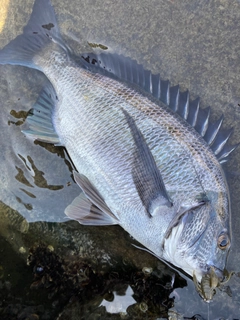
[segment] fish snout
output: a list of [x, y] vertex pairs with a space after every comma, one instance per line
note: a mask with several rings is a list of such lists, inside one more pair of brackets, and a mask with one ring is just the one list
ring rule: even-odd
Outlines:
[[202, 277], [200, 282], [198, 282], [195, 273], [193, 273], [193, 280], [197, 291], [204, 301], [209, 302], [213, 299], [213, 297], [216, 292], [216, 288], [220, 286], [225, 285], [230, 279], [234, 272], [228, 272], [226, 269], [222, 270], [214, 266], [208, 266], [208, 271]]
[[196, 277], [194, 273], [193, 276], [193, 280], [197, 291], [204, 301], [209, 302], [212, 300], [214, 295], [215, 295], [216, 291], [215, 289], [218, 287], [223, 278], [223, 271], [213, 266], [209, 266], [208, 269], [207, 273], [203, 274], [203, 275], [200, 282], [198, 282]]
[[218, 284], [223, 281], [225, 276], [224, 275], [224, 271], [214, 266], [209, 266], [209, 269], [208, 274], [210, 275], [211, 281], [215, 284], [217, 281], [218, 283]]

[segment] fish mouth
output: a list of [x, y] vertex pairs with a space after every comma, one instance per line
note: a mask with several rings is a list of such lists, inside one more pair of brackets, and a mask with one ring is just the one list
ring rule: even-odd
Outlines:
[[212, 300], [216, 292], [216, 290], [215, 290], [219, 284], [219, 279], [218, 275], [221, 275], [221, 272], [215, 272], [215, 267], [211, 266], [210, 267], [207, 273], [203, 274], [201, 278], [201, 281], [199, 282], [196, 276], [195, 271], [193, 271], [193, 281], [195, 285], [195, 287], [200, 296], [202, 297], [204, 301], [209, 302]]
[[223, 281], [224, 279], [224, 270], [222, 270], [213, 265], [208, 265], [207, 269], [208, 269], [207, 275], [209, 275], [212, 280], [213, 278], [213, 277], [217, 279], [219, 283]]
[[222, 270], [214, 266], [210, 265], [208, 269], [207, 273], [203, 274], [203, 275], [200, 282], [198, 280], [196, 276], [195, 271], [193, 271], [193, 280], [197, 291], [204, 301], [209, 302], [212, 300], [216, 292], [216, 288], [228, 282], [232, 276], [233, 272], [228, 272], [226, 269]]
[[[207, 274], [210, 274], [211, 277], [217, 277], [219, 282], [219, 285], [226, 284], [231, 278], [231, 276], [235, 273], [232, 271], [229, 272], [227, 269], [222, 270], [213, 265], [209, 265]], [[214, 276], [213, 274], [214, 272]]]

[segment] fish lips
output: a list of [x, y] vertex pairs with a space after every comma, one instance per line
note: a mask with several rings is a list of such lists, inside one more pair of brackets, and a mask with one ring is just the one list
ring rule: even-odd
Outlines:
[[219, 283], [223, 281], [225, 277], [224, 274], [224, 270], [222, 270], [213, 265], [208, 265], [207, 268], [208, 269], [207, 274], [211, 275], [210, 276], [214, 274], [215, 277], [218, 278]]

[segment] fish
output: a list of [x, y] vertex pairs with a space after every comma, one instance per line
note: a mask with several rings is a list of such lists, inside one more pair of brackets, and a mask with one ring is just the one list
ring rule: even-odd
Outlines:
[[[0, 64], [20, 65], [38, 70], [45, 74], [50, 83], [44, 87], [27, 119], [27, 128], [22, 130], [26, 137], [65, 147], [74, 167], [73, 172], [75, 180], [83, 192], [64, 210], [67, 216], [87, 226], [119, 225], [156, 257], [194, 278], [195, 283], [204, 282], [201, 288], [211, 289], [211, 277], [218, 283], [224, 280], [224, 272], [231, 243], [231, 205], [227, 181], [222, 166], [237, 145], [229, 145], [228, 142], [233, 130], [222, 131], [223, 115], [214, 123], [210, 123], [210, 108], [201, 109], [199, 99], [191, 101], [189, 93], [180, 91], [179, 86], [171, 87], [169, 81], [162, 80], [159, 74], [154, 74], [132, 59], [113, 53], [83, 53], [80, 57], [75, 55], [72, 49], [63, 41], [50, 0], [36, 0], [28, 23], [21, 34], [0, 50]], [[212, 300], [212, 294], [204, 300]], [[204, 285], [207, 278], [209, 285]]]

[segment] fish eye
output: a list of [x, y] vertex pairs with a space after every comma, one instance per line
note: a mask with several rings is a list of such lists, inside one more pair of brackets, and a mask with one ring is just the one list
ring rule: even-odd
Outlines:
[[218, 246], [221, 250], [225, 250], [228, 246], [229, 248], [230, 242], [229, 238], [227, 234], [221, 234], [218, 239]]

